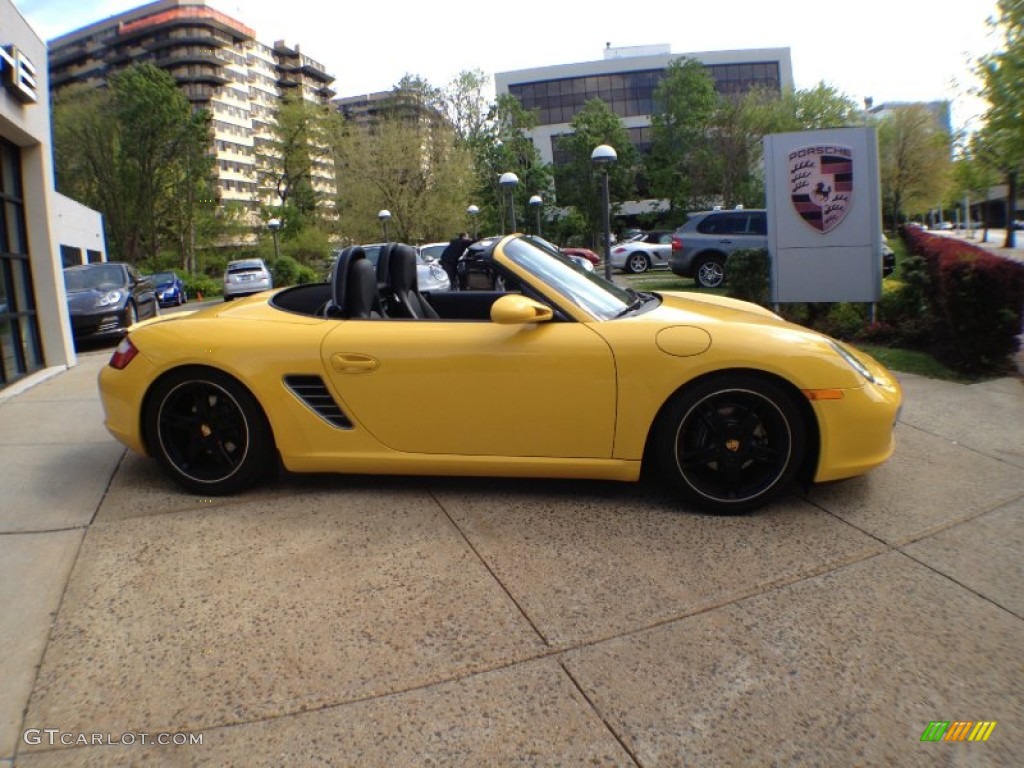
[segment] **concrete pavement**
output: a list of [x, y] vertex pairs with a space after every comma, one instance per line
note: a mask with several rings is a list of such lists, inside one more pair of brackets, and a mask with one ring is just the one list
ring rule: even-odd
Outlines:
[[[94, 379], [110, 351], [84, 355], [79, 366], [0, 402], [0, 573], [0, 675], [0, 763], [32, 768], [103, 765], [703, 765], [1016, 765], [1024, 745], [1024, 385], [1012, 378], [967, 386], [907, 375], [895, 458], [865, 478], [815, 488], [753, 515], [731, 518], [693, 514], [656, 489], [607, 483], [353, 477], [295, 477], [238, 498], [210, 500], [187, 495], [160, 476], [152, 462], [124, 452], [103, 430]], [[997, 721], [986, 743], [921, 743], [930, 721]], [[165, 733], [202, 744], [142, 745]]]

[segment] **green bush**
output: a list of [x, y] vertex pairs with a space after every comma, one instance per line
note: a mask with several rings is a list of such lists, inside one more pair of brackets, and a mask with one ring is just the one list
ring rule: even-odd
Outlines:
[[206, 275], [185, 275], [183, 277], [186, 293], [190, 300], [195, 300], [201, 297], [205, 299], [221, 295], [223, 290], [223, 284], [222, 280], [212, 278]]
[[833, 337], [850, 341], [864, 330], [866, 323], [866, 314], [865, 305], [856, 303], [845, 302], [831, 305], [826, 315], [820, 324], [820, 330]]
[[272, 274], [275, 287], [282, 287], [296, 284], [298, 282], [299, 270], [299, 265], [297, 261], [289, 256], [285, 255], [271, 262], [269, 267]]
[[729, 255], [727, 267], [728, 272], [727, 295], [736, 298], [766, 306], [770, 300], [770, 272], [771, 266], [770, 257], [766, 249], [741, 249]]

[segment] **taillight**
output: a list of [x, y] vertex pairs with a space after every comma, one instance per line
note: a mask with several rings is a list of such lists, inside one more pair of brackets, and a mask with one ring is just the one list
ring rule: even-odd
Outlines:
[[671, 244], [671, 250], [683, 250], [682, 240], [679, 237], [673, 236]]
[[118, 370], [123, 370], [134, 358], [138, 354], [138, 350], [131, 341], [129, 337], [125, 336], [115, 350], [109, 363], [110, 366]]
[[618, 254], [626, 252], [626, 249], [623, 247], [620, 247], [613, 249], [612, 253]]

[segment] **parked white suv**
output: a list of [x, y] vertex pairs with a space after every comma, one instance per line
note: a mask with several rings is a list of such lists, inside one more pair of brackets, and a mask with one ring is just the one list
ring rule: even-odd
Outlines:
[[669, 265], [672, 272], [683, 277], [693, 277], [698, 287], [713, 288], [721, 286], [725, 278], [725, 266], [728, 255], [737, 250], [751, 248], [767, 248], [767, 218], [765, 209], [732, 209], [693, 213], [687, 222], [676, 231], [672, 238], [672, 251]]

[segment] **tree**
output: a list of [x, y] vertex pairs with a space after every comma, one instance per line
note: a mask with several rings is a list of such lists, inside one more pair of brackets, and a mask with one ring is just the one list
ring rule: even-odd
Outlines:
[[436, 120], [415, 121], [393, 114], [380, 117], [370, 129], [348, 123], [337, 136], [334, 144], [338, 182], [338, 202], [339, 226], [346, 237], [364, 242], [380, 239], [378, 211], [385, 208], [391, 212], [390, 239], [412, 242], [445, 238], [464, 226], [466, 202], [471, 181], [471, 162], [467, 149], [456, 145], [454, 133], [448, 125]]
[[484, 93], [491, 79], [481, 69], [461, 71], [443, 91], [442, 96], [445, 113], [455, 132], [458, 141], [473, 148], [488, 136], [488, 105]]
[[206, 192], [210, 162], [205, 156], [209, 144], [208, 115], [204, 112], [193, 113], [188, 101], [171, 76], [150, 64], [133, 66], [110, 76], [106, 92], [71, 89], [54, 104], [54, 145], [59, 189], [103, 213], [111, 251], [119, 258], [136, 263], [147, 258], [155, 258], [164, 244], [170, 242], [181, 252], [182, 266], [188, 266], [193, 245], [181, 238]]
[[287, 236], [296, 234], [306, 227], [322, 224], [327, 217], [326, 209], [330, 204], [316, 184], [317, 169], [332, 165], [330, 142], [332, 125], [341, 118], [336, 112], [290, 94], [281, 103], [274, 115], [270, 139], [258, 144], [256, 154], [261, 186], [265, 190], [269, 190], [277, 200], [272, 214], [268, 212], [267, 218], [277, 217], [288, 224], [282, 231]]
[[931, 204], [943, 200], [947, 193], [949, 182], [951, 140], [934, 115], [926, 106], [916, 105], [896, 106], [878, 124], [879, 159], [883, 205], [895, 228], [904, 220], [906, 212], [916, 212], [929, 208]]
[[497, 184], [502, 173], [511, 172], [517, 175], [521, 183], [513, 190], [513, 200], [517, 210], [524, 211], [530, 196], [537, 193], [549, 202], [553, 196], [550, 167], [543, 163], [538, 151], [527, 133], [536, 126], [536, 115], [524, 109], [518, 99], [508, 94], [501, 94], [490, 108], [483, 133], [471, 147], [475, 177], [475, 187], [473, 191], [473, 202], [481, 209], [480, 226], [483, 232], [500, 232], [505, 230], [503, 222], [508, 221], [506, 195]]
[[1005, 247], [1015, 247], [1015, 236], [1016, 202], [1020, 169], [1024, 163], [1024, 122], [1020, 118], [1020, 105], [1024, 96], [1024, 4], [1017, 0], [998, 0], [999, 17], [993, 22], [1003, 33], [1004, 49], [981, 58], [978, 63], [978, 73], [982, 81], [981, 94], [990, 104], [985, 114], [985, 125], [981, 132], [982, 142], [1007, 181], [1007, 230]]
[[589, 100], [571, 122], [573, 133], [560, 138], [558, 147], [568, 155], [568, 162], [555, 168], [555, 184], [559, 205], [575, 207], [583, 218], [591, 237], [591, 245], [596, 246], [603, 222], [599, 181], [600, 176], [593, 168], [590, 155], [597, 146], [607, 144], [615, 148], [619, 159], [608, 168], [610, 193], [614, 210], [617, 202], [635, 197], [634, 181], [637, 164], [637, 152], [624, 125], [601, 98]]
[[766, 89], [754, 89], [741, 96], [722, 95], [710, 128], [715, 164], [713, 172], [720, 201], [729, 208], [735, 205], [760, 206], [764, 201], [763, 160], [763, 137], [773, 133], [843, 127], [856, 124], [861, 118], [856, 103], [823, 82], [813, 88], [805, 90], [787, 90], [780, 94]]
[[981, 241], [987, 242], [988, 230], [988, 190], [997, 183], [999, 175], [980, 140], [981, 136], [975, 133], [969, 140], [953, 163], [951, 177], [954, 198], [966, 198], [968, 204], [965, 211], [965, 217], [970, 220], [970, 200], [986, 199], [986, 208], [982, 223], [984, 230]]
[[654, 93], [655, 112], [652, 116], [652, 151], [646, 162], [651, 194], [668, 201], [671, 219], [679, 218], [679, 212], [702, 207], [709, 197], [710, 187], [711, 148], [708, 128], [718, 102], [713, 80], [702, 63], [681, 57], [671, 63]]

